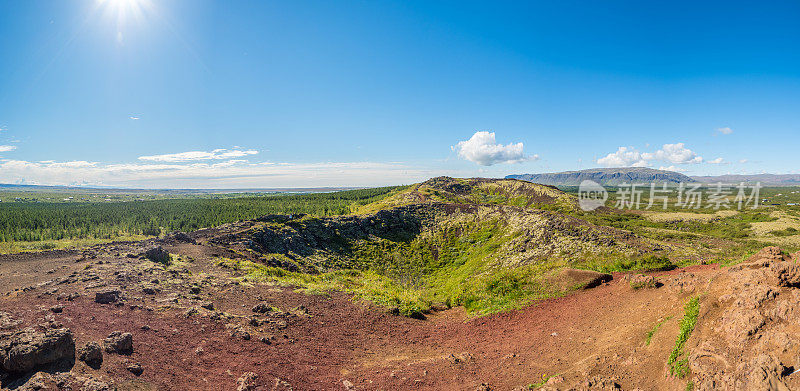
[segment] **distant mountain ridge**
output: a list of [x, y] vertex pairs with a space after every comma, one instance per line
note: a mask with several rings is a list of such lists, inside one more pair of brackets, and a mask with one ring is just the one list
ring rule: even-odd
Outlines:
[[800, 174], [756, 174], [752, 175], [732, 175], [710, 176], [692, 176], [692, 178], [699, 182], [708, 183], [715, 183], [719, 182], [726, 183], [738, 183], [743, 182], [752, 183], [759, 182], [763, 185], [780, 186], [800, 186]]
[[552, 173], [507, 175], [505, 179], [518, 179], [541, 184], [557, 186], [577, 186], [585, 180], [590, 180], [598, 183], [602, 185], [618, 185], [624, 183], [649, 183], [653, 182], [662, 183], [685, 183], [696, 182], [696, 180], [690, 177], [680, 173], [669, 171], [638, 167], [630, 167], [628, 168], [600, 168]]

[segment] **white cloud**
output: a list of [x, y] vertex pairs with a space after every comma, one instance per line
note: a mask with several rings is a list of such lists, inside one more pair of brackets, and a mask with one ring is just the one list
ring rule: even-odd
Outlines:
[[17, 147], [16, 146], [8, 145], [0, 145], [0, 152], [8, 152], [17, 149]]
[[740, 162], [738, 163], [744, 164], [749, 162], [748, 159], [742, 159], [738, 161]]
[[706, 163], [713, 164], [728, 164], [727, 161], [726, 163], [722, 157], [718, 157], [718, 158], [709, 161]]
[[138, 120], [141, 118], [137, 116], [129, 116], [129, 119], [134, 120]]
[[86, 184], [122, 187], [151, 188], [238, 188], [356, 186], [371, 186], [415, 183], [439, 175], [465, 175], [460, 172], [433, 171], [398, 163], [352, 162], [298, 163], [275, 163], [271, 162], [251, 163], [244, 160], [233, 159], [212, 163], [202, 162], [180, 163], [141, 163], [105, 164], [82, 161], [57, 162], [53, 161], [32, 162], [6, 159], [0, 161], [0, 183], [41, 183], [51, 185], [63, 185]]
[[185, 162], [203, 160], [221, 160], [244, 157], [250, 155], [258, 154], [258, 151], [254, 150], [246, 150], [236, 149], [232, 150], [224, 149], [216, 149], [210, 152], [200, 151], [193, 151], [170, 154], [144, 156], [140, 156], [138, 160], [161, 162]]
[[59, 162], [49, 161], [48, 164], [51, 167], [57, 168], [59, 167], [74, 168], [93, 167], [98, 164], [95, 162], [79, 161], [75, 161]]
[[521, 142], [504, 145], [496, 143], [495, 132], [478, 131], [468, 140], [458, 142], [456, 146], [452, 147], [462, 159], [468, 160], [484, 166], [489, 166], [500, 163], [518, 163], [538, 159], [538, 155], [526, 156], [523, 151], [523, 143]]
[[605, 167], [644, 167], [648, 165], [647, 159], [644, 158], [641, 153], [632, 148], [624, 147], [619, 147], [617, 151], [597, 160], [597, 163]]
[[682, 143], [676, 143], [674, 144], [664, 144], [661, 149], [651, 153], [647, 152], [640, 152], [631, 147], [619, 147], [617, 151], [609, 154], [604, 157], [597, 160], [597, 163], [605, 167], [648, 167], [655, 161], [661, 161], [673, 164], [679, 164], [702, 163], [704, 159], [689, 149]]
[[685, 172], [688, 170], [672, 165], [670, 166], [662, 166], [658, 168], [659, 170], [668, 171], [681, 172]]
[[650, 160], [665, 160], [677, 164], [699, 163], [703, 162], [703, 158], [699, 156], [691, 150], [685, 147], [683, 143], [676, 143], [674, 144], [664, 144], [662, 148], [651, 155], [649, 154], [643, 154], [644, 158]]
[[733, 130], [729, 127], [720, 127], [722, 128], [717, 128], [717, 132], [718, 132], [725, 135], [729, 135], [733, 133]]

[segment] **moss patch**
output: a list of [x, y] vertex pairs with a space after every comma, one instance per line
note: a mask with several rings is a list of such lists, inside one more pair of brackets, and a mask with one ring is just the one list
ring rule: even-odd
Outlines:
[[699, 314], [699, 296], [695, 296], [688, 301], [684, 308], [684, 316], [681, 321], [679, 332], [675, 345], [667, 361], [667, 365], [671, 375], [681, 378], [685, 377], [689, 372], [688, 359], [685, 357], [684, 346], [694, 329], [696, 325]]

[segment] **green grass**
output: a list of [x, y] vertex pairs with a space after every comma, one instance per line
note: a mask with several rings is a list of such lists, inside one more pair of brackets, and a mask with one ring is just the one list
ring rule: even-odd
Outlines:
[[490, 220], [479, 222], [461, 222], [404, 242], [382, 239], [356, 242], [350, 249], [352, 260], [343, 263], [350, 268], [317, 274], [296, 273], [251, 262], [224, 260], [219, 265], [243, 271], [249, 279], [296, 286], [307, 293], [322, 293], [338, 289], [387, 308], [396, 308], [402, 315], [415, 316], [429, 311], [434, 304], [450, 307], [464, 306], [468, 313], [477, 316], [519, 308], [533, 300], [557, 296], [565, 293], [547, 283], [545, 276], [560, 264], [553, 262], [536, 263], [512, 268], [494, 265], [492, 261], [501, 247], [518, 236], [519, 232], [510, 232], [502, 221]]
[[88, 238], [68, 239], [37, 241], [22, 241], [4, 242], [0, 241], [0, 254], [12, 254], [26, 252], [32, 252], [52, 250], [60, 250], [86, 247], [101, 244], [108, 243], [112, 241], [138, 241], [147, 239], [148, 237], [144, 235], [124, 235], [109, 239], [100, 239]]
[[792, 236], [799, 234], [800, 234], [800, 231], [792, 227], [790, 227], [783, 230], [775, 230], [770, 232], [771, 235], [779, 237]]
[[671, 375], [681, 378], [685, 377], [689, 373], [688, 360], [685, 356], [684, 347], [686, 342], [695, 328], [699, 314], [699, 296], [695, 296], [688, 301], [684, 308], [684, 316], [681, 321], [678, 336], [676, 340], [675, 345], [667, 361], [667, 365]]
[[542, 379], [536, 383], [530, 384], [526, 387], [529, 390], [535, 390], [540, 388], [547, 384], [547, 383], [550, 379], [551, 378], [559, 375], [548, 375], [544, 374], [546, 375], [542, 375]]
[[650, 341], [651, 343], [652, 338], [655, 334], [662, 326], [665, 322], [669, 321], [672, 317], [673, 316], [668, 316], [654, 325], [653, 329], [648, 332], [646, 338], [645, 345], [649, 347]]
[[249, 261], [228, 259], [221, 259], [216, 263], [222, 267], [243, 272], [246, 278], [251, 281], [270, 282], [285, 286], [293, 286], [306, 293], [313, 294], [323, 294], [334, 290], [350, 293], [357, 297], [387, 308], [396, 308], [401, 315], [408, 316], [414, 316], [420, 314], [429, 309], [431, 304], [423, 300], [418, 291], [404, 288], [389, 278], [370, 271], [350, 270], [341, 270], [315, 275], [303, 273], [289, 272], [284, 269], [267, 266]]
[[613, 260], [599, 259], [582, 262], [577, 265], [581, 268], [606, 273], [632, 271], [658, 271], [675, 269], [676, 265], [665, 256], [661, 256], [649, 254], [644, 256]]

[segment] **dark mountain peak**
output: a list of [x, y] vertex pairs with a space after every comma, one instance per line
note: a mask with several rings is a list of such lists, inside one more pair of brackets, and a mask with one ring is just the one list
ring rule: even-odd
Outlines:
[[541, 184], [560, 186], [577, 186], [585, 180], [589, 180], [594, 181], [603, 185], [617, 185], [623, 183], [644, 183], [657, 182], [678, 183], [683, 182], [688, 183], [697, 181], [683, 174], [671, 171], [660, 170], [643, 167], [624, 167], [622, 168], [597, 168], [575, 171], [570, 171], [551, 173], [507, 175], [506, 179], [518, 179]]

